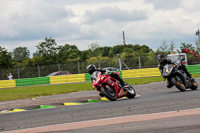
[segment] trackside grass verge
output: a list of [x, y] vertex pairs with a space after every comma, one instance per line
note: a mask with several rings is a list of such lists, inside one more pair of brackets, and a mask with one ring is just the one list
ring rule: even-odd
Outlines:
[[[93, 90], [91, 82], [87, 82], [85, 83], [67, 84], [54, 85], [40, 86], [21, 87], [11, 88], [0, 89], [0, 101], [4, 101], [20, 99], [30, 98], [34, 98], [40, 96], [44, 96], [62, 94], [74, 92], [90, 90]], [[132, 85], [146, 84], [154, 82], [159, 82], [164, 81], [162, 77], [152, 77], [148, 78], [144, 78], [130, 79], [126, 79], [123, 81], [127, 82]], [[193, 74], [193, 77], [200, 77], [200, 74]]]

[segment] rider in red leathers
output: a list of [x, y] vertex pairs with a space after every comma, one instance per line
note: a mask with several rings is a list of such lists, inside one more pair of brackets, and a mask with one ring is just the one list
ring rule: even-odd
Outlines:
[[[107, 71], [103, 69], [96, 69], [95, 65], [90, 64], [90, 65], [87, 66], [87, 70], [90, 75], [91, 73], [91, 81], [94, 82], [92, 81], [97, 79], [96, 78], [99, 72], [101, 72], [103, 75], [104, 73], [108, 74], [108, 71]], [[124, 89], [128, 87], [129, 86], [125, 84], [125, 83], [116, 72], [112, 72], [110, 75], [111, 77], [116, 79], [121, 83], [122, 87], [123, 90], [126, 91], [126, 89]]]

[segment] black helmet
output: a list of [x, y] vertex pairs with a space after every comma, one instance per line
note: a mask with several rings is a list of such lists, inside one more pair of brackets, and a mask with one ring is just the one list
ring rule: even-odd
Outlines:
[[87, 66], [87, 70], [89, 74], [92, 74], [96, 69], [95, 65], [91, 64]]
[[163, 54], [159, 54], [157, 57], [158, 62], [161, 63], [165, 60], [165, 56]]

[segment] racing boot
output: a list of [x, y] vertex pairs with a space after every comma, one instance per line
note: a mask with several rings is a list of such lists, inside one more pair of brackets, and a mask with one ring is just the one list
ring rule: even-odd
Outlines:
[[172, 85], [171, 81], [167, 81], [167, 88], [169, 88], [173, 87], [173, 83]]
[[191, 76], [190, 81], [194, 81], [194, 77], [193, 79]]
[[190, 81], [193, 81], [194, 79], [193, 77], [192, 79], [192, 74], [190, 74], [190, 73], [186, 68], [184, 65], [183, 69], [184, 67], [183, 71], [184, 69], [187, 76], [188, 76]]
[[193, 79], [192, 76], [189, 72], [186, 72], [187, 76], [188, 76], [190, 81], [194, 81], [194, 77]]
[[102, 94], [100, 91], [99, 96], [104, 97], [103, 92]]

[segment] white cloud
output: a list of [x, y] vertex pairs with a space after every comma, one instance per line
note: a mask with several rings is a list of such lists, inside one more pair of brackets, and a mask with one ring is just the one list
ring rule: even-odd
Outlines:
[[194, 43], [197, 38], [194, 34], [198, 27], [196, 26], [200, 23], [200, 19], [198, 16], [200, 12], [199, 8], [200, 2], [199, 0], [192, 0], [188, 1], [180, 0], [158, 0], [103, 0], [99, 1], [89, 0], [72, 0], [74, 1], [61, 0], [57, 1], [53, 0], [34, 0], [30, 1], [26, 0], [7, 0], [1, 2], [0, 8], [1, 12], [0, 17], [1, 22], [0, 29], [0, 46], [6, 47], [9, 51], [19, 46], [26, 46], [33, 53], [36, 49], [35, 47], [38, 43], [43, 41], [45, 37], [53, 37], [56, 41], [58, 45], [70, 44], [77, 45], [80, 50], [88, 49], [88, 45], [94, 42], [98, 43], [102, 46], [111, 46], [119, 44], [122, 44], [122, 31], [125, 31], [126, 39], [126, 43], [137, 44], [145, 44], [154, 49], [158, 48], [164, 39], [169, 42], [174, 41], [177, 46], [179, 46], [181, 42], [190, 43]]
[[56, 36], [60, 35], [64, 33], [67, 34], [67, 29], [72, 30], [76, 29], [73, 24], [71, 24], [68, 20], [67, 22], [67, 17], [73, 16], [73, 14], [71, 11], [67, 11], [60, 7], [49, 4], [42, 1], [31, 1], [19, 0], [17, 1], [12, 1], [7, 2], [9, 3], [6, 9], [2, 15], [1, 13], [1, 19], [4, 20], [0, 28], [0, 40], [4, 39], [15, 40], [21, 40], [26, 39], [24, 40], [31, 39], [29, 40], [41, 39], [45, 37], [46, 36]]
[[106, 19], [112, 20], [117, 22], [124, 21], [134, 21], [143, 20], [147, 18], [145, 14], [145, 12], [137, 10], [133, 10], [130, 12], [129, 12], [125, 10], [120, 10], [119, 8], [115, 7], [116, 8], [108, 7], [104, 7], [99, 9], [95, 12], [88, 11], [87, 10], [85, 15], [88, 19], [87, 18], [87, 23], [92, 24], [90, 23], [97, 22], [104, 20], [108, 20]]
[[148, 3], [154, 4], [153, 5], [155, 9], [165, 10], [169, 10], [178, 8], [181, 3], [183, 0], [144, 0]]

